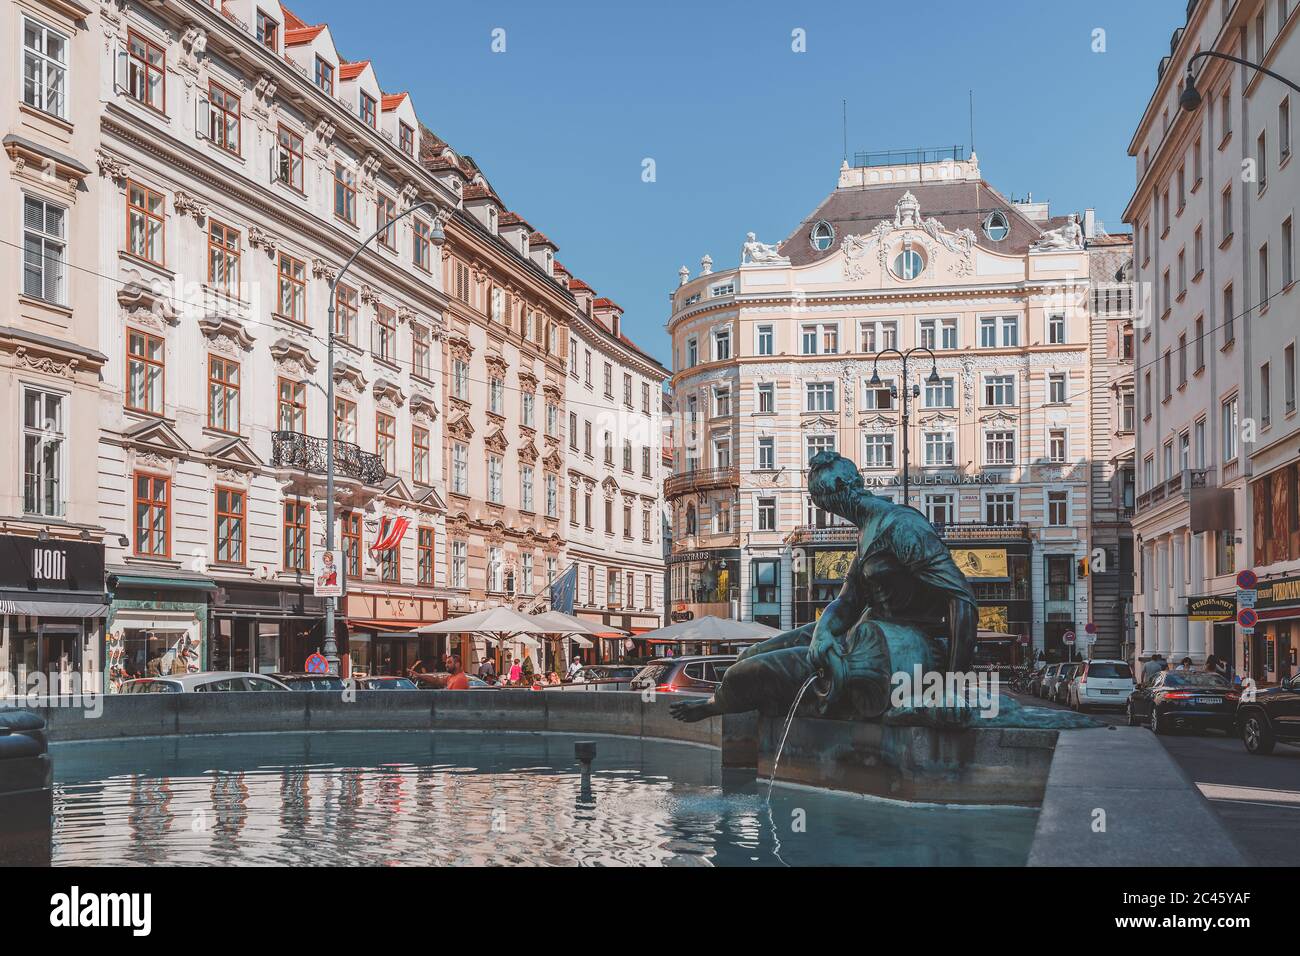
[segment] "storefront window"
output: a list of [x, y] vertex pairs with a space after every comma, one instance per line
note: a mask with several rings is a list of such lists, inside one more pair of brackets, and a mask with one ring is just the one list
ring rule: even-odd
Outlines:
[[794, 622], [797, 626], [817, 620], [825, 606], [837, 597], [855, 555], [854, 550], [834, 549], [805, 549], [795, 554], [794, 569]]

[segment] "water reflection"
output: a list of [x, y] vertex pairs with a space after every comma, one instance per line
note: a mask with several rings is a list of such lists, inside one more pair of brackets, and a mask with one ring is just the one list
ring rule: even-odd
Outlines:
[[575, 738], [559, 735], [448, 733], [338, 733], [176, 738], [55, 745], [55, 863], [66, 865], [178, 864], [383, 865], [1021, 865], [1026, 858], [1037, 814], [1030, 811], [909, 808], [777, 786], [770, 809], [752, 775], [721, 771], [717, 751], [653, 741], [601, 737], [589, 781], [572, 755]]

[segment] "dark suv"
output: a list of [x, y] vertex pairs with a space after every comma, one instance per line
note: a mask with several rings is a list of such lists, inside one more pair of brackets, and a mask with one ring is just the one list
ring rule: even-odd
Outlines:
[[1277, 741], [1300, 744], [1300, 675], [1294, 675], [1277, 686], [1256, 691], [1254, 700], [1248, 701], [1243, 698], [1236, 711], [1235, 725], [1249, 754], [1266, 755], [1272, 752]]
[[631, 680], [630, 688], [637, 691], [652, 688], [661, 692], [680, 692], [710, 694], [719, 686], [728, 667], [737, 660], [737, 655], [709, 655], [705, 656], [687, 656], [661, 659], [647, 665]]

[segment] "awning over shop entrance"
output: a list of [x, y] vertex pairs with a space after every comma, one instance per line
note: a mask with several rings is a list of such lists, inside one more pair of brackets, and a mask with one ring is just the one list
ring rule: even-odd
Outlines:
[[42, 592], [0, 591], [0, 614], [13, 615], [26, 615], [44, 617], [85, 618], [99, 618], [108, 615], [108, 606], [102, 593], [88, 592], [64, 592], [60, 593]]

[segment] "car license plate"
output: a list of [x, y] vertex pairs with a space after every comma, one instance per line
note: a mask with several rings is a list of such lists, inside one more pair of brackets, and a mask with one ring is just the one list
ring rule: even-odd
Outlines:
[[1101, 693], [1108, 694], [1112, 695], [1120, 693], [1120, 691], [1116, 689], [1101, 689]]
[[1219, 697], [1195, 697], [1195, 702], [1199, 704], [1223, 704], [1223, 698]]

